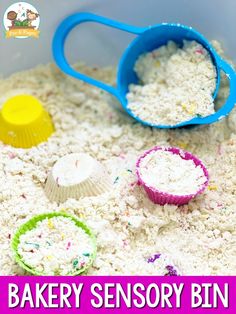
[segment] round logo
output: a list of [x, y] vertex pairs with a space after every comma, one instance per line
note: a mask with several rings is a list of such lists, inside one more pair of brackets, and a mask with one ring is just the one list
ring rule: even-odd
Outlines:
[[6, 30], [6, 38], [24, 38], [33, 37], [38, 38], [39, 34], [40, 16], [38, 12], [35, 7], [28, 3], [24, 2], [18, 2], [11, 5], [6, 11], [4, 15], [3, 23]]

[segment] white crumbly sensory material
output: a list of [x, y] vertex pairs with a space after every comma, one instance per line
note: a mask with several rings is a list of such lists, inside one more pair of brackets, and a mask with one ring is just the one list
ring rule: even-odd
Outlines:
[[[236, 203], [235, 199], [236, 189], [236, 129], [228, 124], [235, 110], [226, 118], [214, 124], [187, 129], [163, 130], [144, 127], [122, 111], [114, 109], [115, 100], [99, 89], [64, 75], [54, 66], [49, 65], [35, 68], [0, 80], [0, 104], [9, 96], [23, 92], [30, 93], [39, 98], [52, 116], [56, 131], [47, 142], [30, 149], [23, 150], [0, 144], [0, 275], [18, 274], [26, 274], [14, 261], [11, 250], [11, 239], [17, 228], [35, 215], [64, 209], [69, 213], [85, 220], [97, 237], [98, 252], [95, 262], [88, 272], [89, 275], [157, 275], [162, 273], [162, 266], [151, 267], [147, 262], [148, 257], [158, 252], [167, 255], [183, 275], [236, 275]], [[200, 158], [208, 169], [210, 177], [209, 185], [205, 192], [189, 203], [179, 208], [172, 205], [158, 206], [150, 201], [141, 187], [136, 184], [135, 165], [137, 158], [145, 151], [155, 146], [176, 146], [189, 151]], [[59, 205], [55, 202], [51, 203], [44, 193], [45, 181], [54, 163], [61, 157], [69, 153], [86, 152], [99, 161], [108, 169], [113, 181], [113, 189], [107, 193], [96, 197], [88, 197], [78, 200], [70, 199]], [[116, 69], [88, 68], [80, 64], [76, 67], [78, 71], [83, 72], [107, 83], [115, 85]], [[223, 105], [224, 96], [228, 94], [228, 80], [223, 74], [217, 105]]]
[[151, 187], [163, 192], [175, 195], [185, 195], [194, 194], [203, 186], [207, 179], [200, 165], [196, 166], [193, 160], [186, 160], [179, 155], [168, 151], [160, 150], [149, 152], [140, 162], [139, 169], [140, 175], [142, 179], [147, 186]]
[[93, 245], [90, 237], [83, 229], [76, 226], [75, 222], [69, 218], [57, 216], [58, 217], [47, 218], [37, 223], [36, 227], [20, 236], [20, 242], [18, 247], [18, 251], [22, 258], [23, 262], [40, 273], [47, 275], [69, 275], [86, 266], [86, 264], [90, 263], [93, 252]]
[[132, 84], [129, 87], [129, 93], [127, 94], [128, 108], [139, 118], [154, 125], [174, 125], [191, 119], [198, 116], [204, 117], [214, 113], [213, 95], [216, 85], [216, 72], [215, 67], [207, 50], [201, 45], [194, 41], [185, 41], [181, 49], [176, 43], [169, 41], [167, 45], [161, 47], [148, 53], [141, 55], [136, 62], [134, 69], [140, 82], [138, 85]]

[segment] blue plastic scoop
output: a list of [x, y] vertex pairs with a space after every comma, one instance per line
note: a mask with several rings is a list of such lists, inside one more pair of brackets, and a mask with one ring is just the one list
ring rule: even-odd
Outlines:
[[[55, 33], [52, 48], [55, 61], [62, 71], [70, 75], [75, 78], [82, 80], [106, 91], [117, 97], [120, 102], [127, 113], [142, 124], [158, 128], [175, 128], [190, 125], [209, 124], [221, 119], [228, 114], [233, 108], [236, 101], [236, 74], [233, 68], [219, 56], [209, 42], [202, 35], [192, 28], [184, 25], [164, 23], [142, 28], [129, 25], [122, 23], [100, 16], [89, 13], [78, 13], [68, 17], [60, 24]], [[224, 71], [229, 79], [230, 87], [230, 94], [225, 104], [215, 113], [209, 116], [203, 118], [197, 117], [187, 121], [174, 125], [155, 125], [147, 122], [135, 116], [133, 112], [127, 107], [127, 102], [126, 95], [129, 90], [128, 88], [131, 83], [137, 84], [138, 79], [134, 71], [134, 66], [136, 61], [141, 54], [151, 51], [165, 44], [171, 40], [182, 46], [184, 40], [194, 40], [201, 44], [210, 54], [216, 69], [217, 74], [215, 91], [212, 98], [216, 99], [220, 83], [220, 70]], [[124, 52], [119, 63], [117, 78], [117, 88], [113, 87], [76, 71], [70, 66], [65, 57], [64, 48], [66, 38], [69, 33], [74, 27], [83, 22], [94, 22], [102, 24], [131, 33], [138, 35], [129, 45]]]

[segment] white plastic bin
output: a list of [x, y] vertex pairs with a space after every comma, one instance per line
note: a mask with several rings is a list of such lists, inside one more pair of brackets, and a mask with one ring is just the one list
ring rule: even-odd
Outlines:
[[[200, 31], [209, 39], [217, 39], [223, 42], [230, 56], [236, 61], [236, 42], [235, 38], [236, 20], [235, 16], [236, 6], [236, 0], [140, 0], [121, 0], [117, 1], [113, 0], [52, 0], [46, 1], [32, 0], [28, 2], [35, 6], [40, 14], [41, 20], [40, 29], [41, 33], [39, 39], [6, 39], [4, 35], [4, 27], [2, 22], [1, 28], [0, 43], [0, 74], [7, 75], [17, 71], [29, 68], [41, 63], [46, 63], [52, 61], [51, 48], [51, 43], [54, 31], [61, 20], [68, 15], [77, 11], [89, 11], [125, 22], [141, 26], [163, 22], [178, 22], [192, 26]], [[74, 62], [80, 59], [90, 64], [108, 65], [116, 63], [122, 52], [132, 38], [132, 36], [123, 32], [107, 28], [90, 23], [86, 23], [73, 31], [68, 41], [67, 50], [71, 61]], [[1, 0], [0, 5], [0, 15], [2, 20], [5, 10], [13, 3], [18, 1]]]

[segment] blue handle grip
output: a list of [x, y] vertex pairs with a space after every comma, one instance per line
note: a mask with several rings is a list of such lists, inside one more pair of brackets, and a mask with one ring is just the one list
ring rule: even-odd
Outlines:
[[70, 31], [76, 26], [84, 22], [94, 22], [109, 26], [110, 27], [138, 35], [143, 33], [147, 28], [141, 28], [129, 25], [112, 20], [104, 17], [89, 13], [77, 13], [70, 16], [63, 21], [59, 26], [56, 31], [54, 36], [52, 48], [53, 54], [55, 61], [61, 70], [71, 76], [84, 81], [97, 87], [101, 88], [106, 91], [112, 94], [120, 100], [120, 96], [118, 90], [113, 87], [79, 72], [75, 71], [66, 60], [65, 53], [64, 49], [65, 41]]

